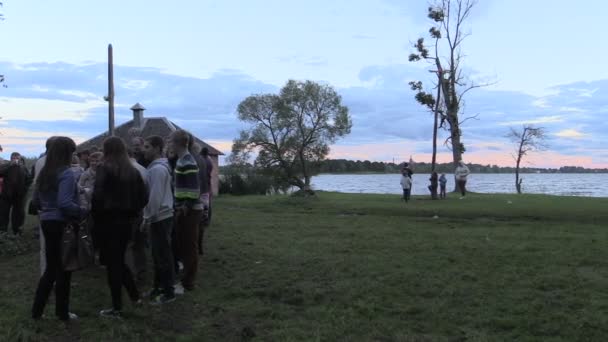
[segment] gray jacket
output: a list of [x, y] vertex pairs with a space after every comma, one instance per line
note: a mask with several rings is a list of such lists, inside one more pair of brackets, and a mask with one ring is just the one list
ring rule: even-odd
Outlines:
[[149, 223], [155, 223], [173, 217], [174, 199], [172, 189], [172, 181], [171, 168], [166, 158], [159, 158], [151, 163], [147, 169], [147, 183], [150, 195], [148, 203], [144, 209], [144, 219]]

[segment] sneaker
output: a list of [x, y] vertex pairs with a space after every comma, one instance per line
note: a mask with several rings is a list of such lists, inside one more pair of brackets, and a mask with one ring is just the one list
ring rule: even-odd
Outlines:
[[110, 318], [118, 318], [118, 319], [122, 318], [122, 314], [121, 311], [113, 309], [104, 309], [99, 312], [100, 316]]
[[162, 294], [162, 290], [159, 288], [153, 288], [144, 295], [149, 298], [151, 300], [153, 300], [157, 297]]
[[[75, 314], [71, 312], [68, 312], [68, 317], [67, 319], [63, 319], [59, 317], [58, 318], [59, 320], [67, 322], [68, 321], [77, 320], [78, 318], [79, 317]], [[44, 318], [44, 315], [41, 317]]]
[[185, 291], [185, 290], [181, 283], [178, 283], [174, 285], [174, 294], [177, 295], [183, 295]]
[[162, 294], [158, 296], [151, 301], [150, 304], [155, 305], [160, 305], [170, 303], [176, 300], [176, 296], [174, 295], [175, 294], [171, 295]]

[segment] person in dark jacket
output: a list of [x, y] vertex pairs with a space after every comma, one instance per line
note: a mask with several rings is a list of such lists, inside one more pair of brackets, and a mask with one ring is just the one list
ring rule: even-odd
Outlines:
[[200, 191], [199, 168], [196, 160], [192, 154], [188, 150], [190, 135], [186, 131], [178, 130], [171, 134], [169, 144], [178, 156], [174, 173], [174, 187], [175, 225], [179, 257], [184, 266], [183, 275], [181, 283], [184, 289], [189, 291], [194, 289], [198, 267], [198, 231], [203, 209], [200, 199]]
[[0, 231], [7, 231], [10, 223], [13, 233], [17, 235], [21, 233], [21, 228], [24, 222], [25, 216], [25, 201], [27, 196], [27, 192], [32, 181], [32, 179], [19, 153], [13, 152], [11, 155], [11, 161], [5, 164], [0, 167], [0, 177], [3, 177], [3, 187], [0, 196]]
[[76, 315], [69, 312], [69, 300], [71, 273], [63, 270], [61, 258], [62, 238], [64, 230], [69, 221], [81, 219], [86, 215], [85, 211], [79, 206], [78, 193], [75, 176], [70, 169], [71, 158], [76, 146], [72, 139], [65, 137], [55, 137], [53, 143], [48, 152], [45, 164], [41, 170], [36, 182], [33, 199], [40, 208], [40, 221], [46, 244], [45, 256], [46, 264], [45, 270], [38, 283], [32, 310], [32, 316], [35, 320], [41, 318], [51, 290], [55, 287], [55, 314], [61, 320], [67, 321], [71, 319], [77, 319]]
[[131, 272], [125, 263], [125, 252], [132, 233], [134, 221], [138, 219], [148, 200], [148, 194], [143, 180], [140, 174], [133, 166], [128, 158], [126, 146], [123, 140], [117, 137], [109, 137], [104, 142], [103, 148], [104, 158], [103, 165], [98, 168], [92, 197], [91, 210], [100, 238], [100, 253], [107, 267], [108, 282], [112, 299], [112, 308], [99, 311], [101, 316], [110, 317], [122, 317], [122, 305], [121, 290], [124, 285], [132, 301], [136, 303], [141, 303], [140, 295]]

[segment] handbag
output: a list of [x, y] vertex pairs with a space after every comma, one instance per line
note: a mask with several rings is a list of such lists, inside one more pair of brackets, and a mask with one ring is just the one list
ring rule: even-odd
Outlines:
[[74, 271], [82, 269], [94, 264], [95, 258], [94, 250], [90, 233], [85, 219], [85, 221], [79, 222], [70, 222], [65, 226], [62, 241], [62, 266], [65, 271]]

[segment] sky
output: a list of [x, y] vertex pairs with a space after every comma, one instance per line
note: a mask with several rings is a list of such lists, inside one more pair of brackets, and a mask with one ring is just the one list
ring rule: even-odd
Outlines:
[[[429, 64], [407, 62], [416, 38], [428, 35], [427, 2], [418, 0], [353, 0], [349, 1], [207, 0], [154, 1], [4, 0], [0, 25], [0, 73], [5, 75], [8, 87], [0, 89], [0, 141], [5, 159], [13, 150], [31, 156], [42, 153], [47, 136], [62, 134], [81, 142], [107, 129], [107, 103], [102, 99], [107, 90], [106, 62], [108, 42], [114, 46], [117, 125], [133, 118], [129, 108], [138, 101], [146, 108], [144, 116], [165, 116], [227, 154], [242, 125], [235, 117], [239, 102], [251, 94], [276, 93], [289, 79], [310, 80], [330, 84], [339, 92], [353, 119], [352, 133], [331, 147], [330, 157], [400, 162], [412, 158], [417, 161], [430, 161], [433, 116], [416, 103], [407, 82], [420, 78], [431, 89]], [[600, 62], [608, 53], [608, 45], [600, 43], [608, 2], [597, 0], [534, 0], [479, 0], [464, 28], [469, 35], [463, 43], [464, 68], [472, 81], [493, 83], [488, 87], [473, 90], [466, 95], [463, 117], [475, 117], [462, 125], [466, 162], [512, 166], [513, 145], [504, 137], [511, 128], [534, 123], [548, 131], [548, 150], [530, 155], [523, 166], [552, 167], [571, 165], [608, 168], [608, 124], [602, 118], [608, 110], [608, 70]], [[439, 161], [450, 161], [451, 151], [440, 143]]]

